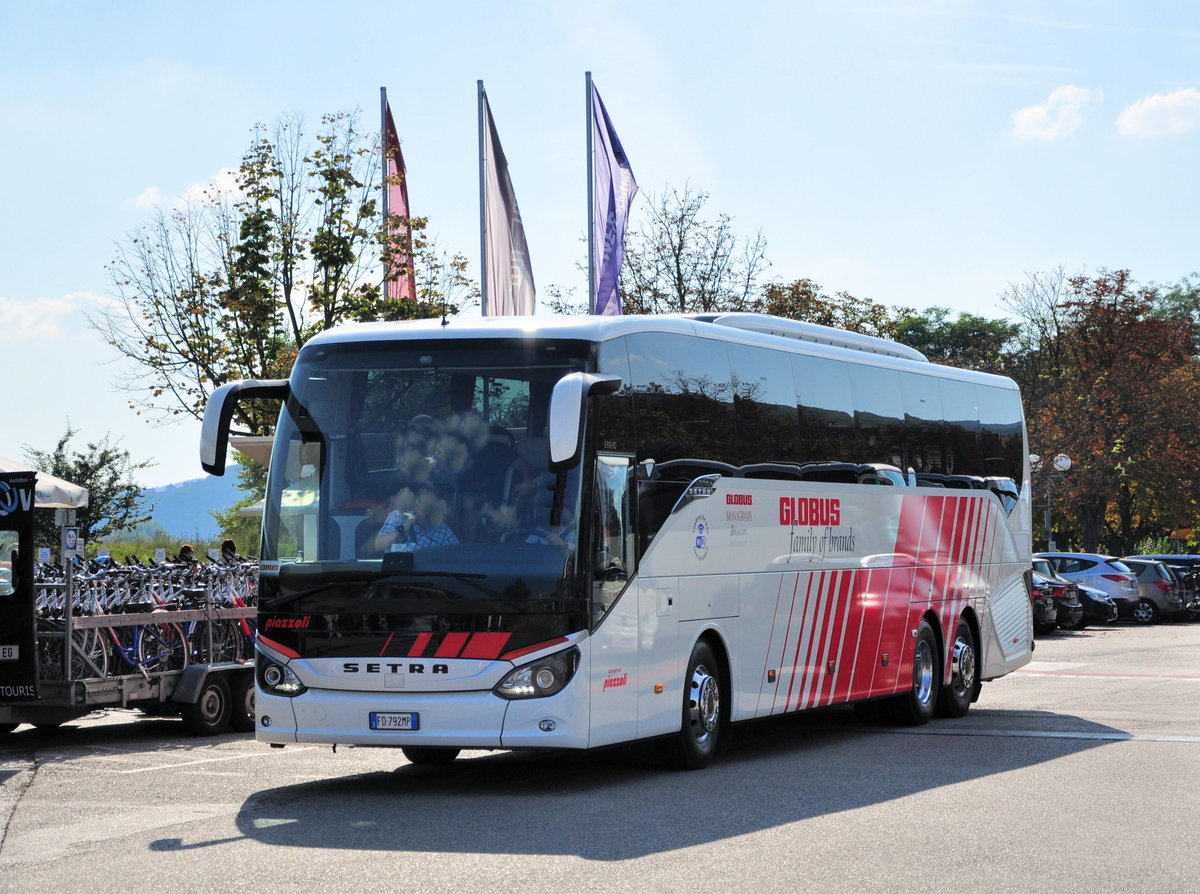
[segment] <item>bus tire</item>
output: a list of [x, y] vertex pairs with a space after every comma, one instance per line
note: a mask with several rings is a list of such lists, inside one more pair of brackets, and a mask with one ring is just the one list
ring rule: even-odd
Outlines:
[[199, 736], [210, 736], [219, 734], [227, 730], [230, 722], [232, 699], [230, 686], [222, 674], [210, 674], [205, 680], [195, 703], [184, 703], [180, 709], [185, 724], [192, 733]]
[[232, 690], [230, 725], [233, 729], [239, 732], [254, 732], [256, 723], [255, 706], [256, 691], [253, 671], [246, 671], [237, 674], [234, 679]]
[[952, 647], [952, 674], [949, 684], [941, 686], [937, 697], [936, 714], [942, 717], [962, 717], [966, 715], [971, 705], [978, 697], [982, 682], [979, 670], [979, 655], [974, 633], [965, 618], [959, 618]]
[[933, 630], [927, 621], [922, 620], [914, 640], [912, 658], [912, 687], [910, 691], [897, 697], [893, 704], [893, 713], [896, 721], [906, 725], [922, 725], [932, 719], [938, 698], [940, 670], [937, 643]]
[[446, 765], [454, 761], [460, 752], [459, 748], [430, 746], [402, 746], [401, 750], [404, 756], [411, 764], [429, 766]]
[[684, 681], [681, 728], [674, 744], [673, 762], [679, 769], [694, 770], [707, 768], [716, 753], [722, 721], [720, 669], [711, 647], [702, 640], [696, 643], [690, 656]]

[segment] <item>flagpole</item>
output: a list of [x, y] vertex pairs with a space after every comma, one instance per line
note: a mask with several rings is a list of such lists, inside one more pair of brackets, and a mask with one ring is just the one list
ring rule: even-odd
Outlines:
[[[380, 87], [381, 104], [381, 123], [380, 127], [381, 139], [381, 176], [382, 198], [382, 230], [384, 234], [383, 244], [386, 249], [388, 243], [389, 193], [387, 180], [388, 172], [387, 154], [388, 152], [386, 126], [386, 114], [387, 108], [386, 87]], [[381, 259], [383, 273], [381, 281], [381, 292], [384, 300], [389, 299], [388, 286], [388, 266], [386, 258], [387, 251], [383, 251]]]
[[585, 116], [587, 156], [587, 222], [588, 244], [588, 305], [590, 314], [595, 314], [596, 310], [595, 304], [596, 290], [595, 278], [594, 213], [594, 168], [592, 75], [588, 70], [585, 74]]
[[487, 269], [486, 193], [485, 107], [486, 100], [482, 79], [477, 81], [477, 90], [479, 145], [480, 218], [481, 270], [480, 284], [481, 294], [481, 314], [487, 317], [489, 308], [488, 301]]

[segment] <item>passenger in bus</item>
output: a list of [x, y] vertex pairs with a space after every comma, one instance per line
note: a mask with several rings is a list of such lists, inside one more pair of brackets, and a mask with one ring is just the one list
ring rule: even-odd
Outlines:
[[399, 544], [411, 544], [412, 549], [419, 550], [434, 546], [458, 544], [459, 540], [446, 521], [449, 503], [432, 488], [425, 487], [415, 494], [411, 488], [404, 488], [395, 496], [390, 504], [396, 507], [390, 511], [375, 539], [375, 548], [381, 552], [394, 548]]
[[461, 435], [455, 432], [445, 432], [437, 440], [435, 449], [431, 457], [433, 467], [430, 478], [436, 483], [449, 485], [454, 483], [466, 465], [469, 457], [469, 452], [466, 442]]
[[417, 502], [416, 493], [412, 488], [404, 486], [388, 502], [389, 511], [374, 540], [376, 552], [388, 551], [394, 544], [408, 542], [407, 532], [413, 518], [413, 510]]
[[502, 503], [498, 505], [488, 502], [483, 504], [480, 510], [475, 539], [484, 542], [500, 542], [505, 535], [517, 528], [516, 507], [510, 503]]

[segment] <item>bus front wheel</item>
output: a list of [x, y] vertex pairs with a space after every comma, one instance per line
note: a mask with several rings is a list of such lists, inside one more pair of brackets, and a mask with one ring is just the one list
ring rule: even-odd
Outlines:
[[675, 744], [674, 762], [682, 769], [694, 770], [707, 767], [715, 755], [721, 726], [721, 699], [719, 666], [711, 648], [705, 641], [698, 641], [692, 650], [685, 678], [682, 706], [682, 726]]
[[447, 765], [454, 761], [459, 754], [460, 749], [448, 747], [424, 746], [403, 746], [400, 751], [410, 763], [416, 765]]

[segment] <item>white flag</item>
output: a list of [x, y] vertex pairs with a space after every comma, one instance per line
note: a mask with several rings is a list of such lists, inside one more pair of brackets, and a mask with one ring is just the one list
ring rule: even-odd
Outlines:
[[483, 274], [484, 315], [532, 315], [535, 307], [535, 289], [525, 236], [507, 165], [493, 121], [487, 99], [480, 81], [481, 115], [481, 139], [484, 155], [482, 184], [485, 199], [481, 202], [484, 255]]

